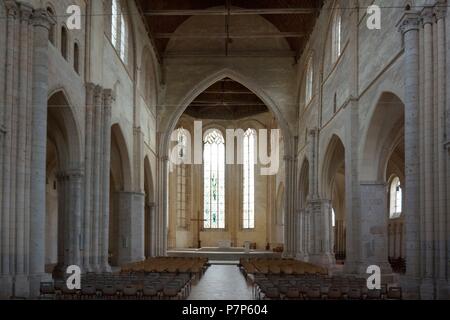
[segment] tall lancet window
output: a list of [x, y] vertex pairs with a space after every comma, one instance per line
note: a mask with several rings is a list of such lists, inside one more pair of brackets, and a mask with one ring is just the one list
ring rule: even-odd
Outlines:
[[176, 204], [177, 220], [177, 227], [180, 229], [187, 229], [188, 225], [187, 216], [187, 205], [188, 201], [189, 189], [189, 169], [188, 171], [185, 163], [186, 159], [188, 144], [188, 140], [186, 130], [182, 128], [179, 128], [177, 137], [178, 141], [178, 164], [176, 168], [177, 182], [176, 186], [177, 190], [177, 200]]
[[342, 52], [342, 42], [341, 44], [342, 38], [341, 40], [342, 34], [342, 21], [341, 12], [340, 8], [336, 8], [333, 19], [332, 34], [332, 61], [333, 63], [337, 61], [340, 56]]
[[243, 229], [253, 229], [255, 225], [254, 192], [255, 168], [255, 161], [256, 157], [255, 153], [256, 137], [256, 133], [254, 129], [248, 129], [245, 133], [243, 143]]
[[390, 188], [390, 217], [391, 219], [395, 219], [400, 217], [402, 213], [402, 203], [403, 199], [402, 194], [402, 190], [400, 180], [398, 177], [394, 177], [391, 183]]
[[128, 25], [119, 0], [112, 0], [111, 5], [111, 41], [114, 47], [119, 55], [122, 62], [127, 63], [128, 57]]
[[313, 95], [313, 78], [314, 74], [313, 65], [313, 60], [312, 55], [308, 60], [306, 71], [306, 76], [305, 95], [305, 105], [307, 105], [311, 102]]
[[225, 147], [224, 138], [221, 132], [217, 129], [213, 129], [206, 134], [204, 140], [204, 155], [203, 153], [204, 176], [204, 229], [225, 229]]
[[118, 37], [119, 31], [119, 21], [118, 23], [120, 16], [119, 5], [118, 0], [112, 0], [112, 4], [111, 11], [112, 9], [111, 22], [111, 39], [113, 46], [117, 49], [119, 45]]

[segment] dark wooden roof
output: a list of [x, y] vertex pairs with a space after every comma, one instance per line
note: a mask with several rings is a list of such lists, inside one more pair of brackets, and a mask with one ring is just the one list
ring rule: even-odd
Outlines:
[[[267, 38], [285, 36], [295, 56], [300, 55], [315, 24], [319, 11], [323, 4], [323, 0], [219, 0], [135, 0], [147, 25], [150, 34], [161, 58], [163, 56], [170, 38], [180, 25], [193, 15], [212, 15], [219, 16], [252, 14], [256, 14], [260, 15], [269, 21], [280, 31], [281, 35], [270, 34], [258, 35], [258, 36]], [[248, 30], [248, 34], [239, 36], [252, 36], [252, 30]], [[223, 9], [211, 9], [215, 7], [222, 7]], [[230, 39], [224, 39], [224, 43]]]
[[269, 111], [263, 102], [252, 92], [242, 85], [228, 78], [226, 78], [214, 84], [198, 96], [185, 111], [186, 114], [198, 119], [211, 119], [234, 120], [252, 116]]

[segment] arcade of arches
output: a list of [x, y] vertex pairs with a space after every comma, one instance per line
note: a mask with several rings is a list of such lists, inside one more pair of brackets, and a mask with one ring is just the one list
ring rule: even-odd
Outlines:
[[[401, 284], [406, 298], [443, 299], [450, 297], [450, 96], [450, 82], [446, 76], [450, 71], [450, 25], [446, 0], [406, 0], [393, 7], [388, 0], [377, 1], [382, 15], [382, 30], [369, 30], [366, 25], [366, 1], [351, 0], [231, 1], [154, 1], [10, 0], [0, 3], [0, 59], [0, 297], [36, 297], [40, 282], [62, 273], [68, 265], [79, 265], [83, 272], [112, 272], [124, 264], [149, 258], [205, 249], [238, 249], [249, 245], [254, 254], [280, 255], [321, 265], [336, 273], [365, 275], [368, 265], [378, 265], [385, 276]], [[64, 19], [67, 6], [77, 3], [83, 12], [82, 29], [70, 29]], [[278, 159], [276, 170], [264, 175], [273, 163], [264, 161]], [[262, 142], [268, 142], [268, 149], [261, 153]], [[234, 153], [236, 162], [230, 165], [229, 156]]]

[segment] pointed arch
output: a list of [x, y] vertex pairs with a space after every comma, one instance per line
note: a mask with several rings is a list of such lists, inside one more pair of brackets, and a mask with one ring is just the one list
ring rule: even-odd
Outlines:
[[149, 105], [151, 107], [156, 105], [158, 97], [158, 76], [156, 71], [157, 67], [155, 63], [155, 58], [150, 47], [151, 46], [146, 45], [142, 50], [141, 57], [140, 69], [139, 80], [141, 93], [144, 99]]
[[404, 105], [400, 98], [395, 94], [391, 92], [382, 92], [379, 97], [371, 112], [370, 119], [363, 135], [361, 151], [360, 173], [362, 181], [386, 181], [386, 170], [389, 159], [395, 149], [403, 139], [404, 133]]
[[345, 169], [345, 149], [344, 145], [342, 141], [337, 134], [333, 134], [328, 144], [323, 161], [322, 167], [321, 192], [323, 198], [328, 199], [332, 199], [333, 195], [333, 187], [336, 177], [336, 175], [340, 170]]
[[49, 95], [48, 102], [48, 127], [50, 131], [53, 131], [60, 136], [60, 142], [64, 142], [67, 153], [64, 161], [68, 168], [78, 166], [82, 163], [82, 153], [80, 129], [73, 112], [72, 105], [64, 89], [58, 89]]
[[116, 191], [131, 190], [132, 183], [131, 178], [131, 165], [129, 153], [126, 141], [124, 137], [123, 132], [119, 123], [114, 123], [111, 128], [111, 172], [113, 180], [116, 185]]
[[[251, 91], [273, 112], [282, 131], [285, 141], [289, 141], [292, 135], [287, 122], [281, 112], [280, 108], [273, 100], [254, 80], [249, 78], [238, 72], [228, 68], [224, 68], [214, 73], [193, 86], [191, 90], [185, 95], [177, 105], [176, 109], [171, 114], [166, 126], [164, 138], [161, 141], [160, 147], [164, 154], [168, 154], [171, 133], [174, 129], [179, 119], [185, 110], [191, 103], [194, 99], [212, 85], [217, 82], [225, 78], [229, 78], [241, 84], [246, 87]], [[285, 152], [289, 155], [293, 147], [290, 143], [285, 143]]]

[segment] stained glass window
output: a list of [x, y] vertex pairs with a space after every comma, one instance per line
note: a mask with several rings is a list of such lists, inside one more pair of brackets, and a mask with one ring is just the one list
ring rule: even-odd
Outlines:
[[243, 229], [251, 229], [255, 227], [254, 193], [254, 183], [255, 175], [254, 177], [255, 157], [255, 147], [256, 133], [254, 129], [248, 129], [245, 133], [243, 143], [243, 211]]
[[222, 133], [216, 129], [212, 129], [205, 135], [204, 142], [203, 160], [204, 170], [204, 229], [225, 229], [225, 145]]

